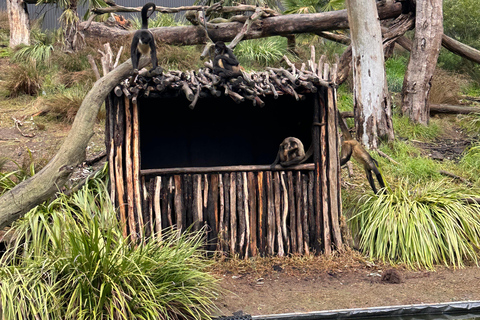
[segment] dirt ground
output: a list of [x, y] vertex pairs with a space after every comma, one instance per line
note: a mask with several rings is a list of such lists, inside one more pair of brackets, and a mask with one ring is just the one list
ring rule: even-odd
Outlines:
[[[480, 300], [480, 269], [474, 265], [459, 269], [438, 267], [433, 271], [418, 271], [395, 268], [393, 274], [400, 277], [400, 281], [382, 280], [382, 274], [392, 274], [391, 267], [376, 265], [367, 261], [346, 262], [344, 266], [341, 258], [330, 268], [331, 262], [322, 267], [322, 259], [318, 260], [319, 265], [302, 267], [303, 263], [297, 263], [297, 267], [290, 265], [283, 265], [281, 261], [259, 272], [251, 269], [235, 272], [216, 270], [215, 274], [220, 278], [221, 287], [227, 291], [218, 300], [219, 315], [231, 316], [234, 312], [242, 311], [246, 314], [259, 315], [343, 309], [430, 303], [441, 303], [457, 301]], [[316, 264], [314, 259], [310, 264]]]

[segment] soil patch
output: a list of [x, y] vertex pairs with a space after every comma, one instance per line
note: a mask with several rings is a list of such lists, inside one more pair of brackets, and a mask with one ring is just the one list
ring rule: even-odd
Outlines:
[[452, 269], [441, 267], [434, 271], [415, 271], [395, 268], [402, 281], [382, 281], [382, 274], [393, 271], [388, 266], [382, 267], [371, 264], [358, 265], [321, 271], [306, 271], [299, 268], [283, 267], [279, 265], [268, 271], [264, 271], [261, 275], [255, 272], [241, 272], [237, 273], [223, 272], [216, 272], [217, 276], [221, 279], [220, 284], [227, 292], [218, 299], [217, 304], [221, 315], [230, 315], [241, 310], [247, 314], [258, 315], [329, 310], [429, 303], [437, 303], [472, 300], [480, 300], [480, 269], [474, 265], [460, 269]]

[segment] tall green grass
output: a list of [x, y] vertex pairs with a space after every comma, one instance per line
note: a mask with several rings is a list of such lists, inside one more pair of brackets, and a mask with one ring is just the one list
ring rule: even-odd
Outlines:
[[285, 54], [287, 56], [287, 40], [282, 37], [268, 37], [270, 38], [265, 38], [243, 41], [238, 44], [235, 50], [235, 53], [238, 57], [241, 63], [245, 65], [248, 64], [253, 64], [253, 62], [257, 62], [261, 66], [270, 66], [279, 62]]
[[98, 177], [86, 183], [83, 189], [69, 198], [61, 196], [49, 204], [38, 206], [15, 224], [15, 240], [0, 262], [0, 295], [3, 319], [203, 319], [209, 319], [217, 293], [216, 280], [204, 270], [210, 263], [201, 247], [203, 243], [203, 234], [180, 235], [176, 230], [166, 231], [162, 239], [154, 238], [136, 245], [124, 238], [104, 182]]
[[353, 233], [358, 236], [361, 250], [371, 258], [396, 263], [402, 263], [414, 268], [432, 268], [437, 264], [463, 266], [466, 261], [477, 262], [480, 245], [480, 204], [468, 204], [465, 199], [479, 196], [473, 193], [467, 194], [461, 190], [450, 187], [446, 180], [424, 184], [412, 184], [405, 180], [396, 186], [393, 192], [364, 196], [359, 202], [356, 213], [349, 221]]

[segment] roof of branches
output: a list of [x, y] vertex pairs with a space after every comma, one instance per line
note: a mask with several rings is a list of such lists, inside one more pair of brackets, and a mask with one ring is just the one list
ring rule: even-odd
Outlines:
[[191, 101], [190, 108], [195, 108], [198, 98], [228, 96], [237, 103], [249, 100], [255, 105], [263, 106], [264, 102], [261, 98], [270, 95], [275, 97], [282, 96], [293, 96], [297, 101], [303, 99], [305, 94], [317, 92], [317, 88], [328, 86], [331, 82], [324, 79], [316, 74], [317, 67], [309, 63], [309, 68], [296, 69], [292, 63], [288, 69], [280, 68], [268, 68], [261, 72], [242, 72], [244, 77], [225, 79], [213, 73], [212, 69], [208, 67], [194, 71], [142, 72], [137, 76], [133, 76], [123, 82], [115, 88], [115, 94], [120, 97], [124, 95], [134, 101], [139, 97], [159, 98], [164, 97], [183, 97]]

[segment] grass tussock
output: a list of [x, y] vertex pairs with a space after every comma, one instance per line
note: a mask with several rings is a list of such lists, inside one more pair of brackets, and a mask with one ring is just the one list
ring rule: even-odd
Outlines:
[[83, 87], [75, 86], [74, 87], [62, 90], [62, 91], [48, 97], [42, 98], [40, 103], [43, 107], [43, 113], [47, 115], [50, 118], [56, 121], [69, 123], [73, 123], [77, 112], [87, 92]]
[[430, 90], [429, 103], [436, 104], [458, 104], [460, 99], [461, 88], [464, 86], [466, 81], [465, 78], [457, 74], [438, 68], [436, 68], [434, 75], [432, 79], [432, 85]]
[[477, 262], [477, 254], [480, 247], [480, 204], [469, 204], [464, 200], [478, 195], [465, 193], [461, 190], [448, 187], [449, 183], [444, 181], [416, 185], [403, 181], [397, 185], [393, 192], [376, 195], [365, 196], [361, 199], [354, 215], [349, 221], [354, 235], [358, 236], [360, 249], [371, 258], [392, 263], [402, 263], [414, 268], [433, 268], [437, 263], [461, 267], [468, 261]]
[[44, 77], [42, 73], [35, 63], [31, 63], [27, 64], [22, 64], [13, 66], [9, 69], [5, 78], [5, 88], [9, 97], [14, 98], [20, 95], [24, 94], [34, 96], [39, 93], [43, 83]]
[[80, 191], [69, 198], [61, 196], [49, 204], [39, 206], [14, 224], [15, 240], [7, 250], [0, 264], [0, 295], [3, 319], [180, 319], [209, 319], [217, 293], [216, 280], [204, 270], [213, 262], [205, 258], [206, 254], [201, 248], [203, 244], [203, 234], [180, 235], [176, 230], [166, 231], [162, 239], [153, 238], [136, 246], [122, 236], [122, 229], [117, 220], [115, 210], [110, 200], [106, 186], [98, 176], [86, 184]]

